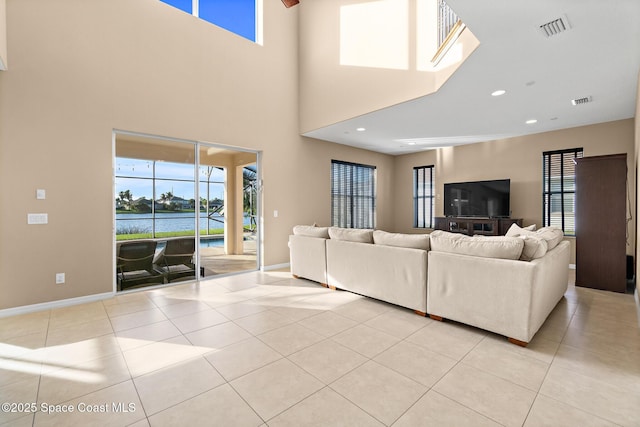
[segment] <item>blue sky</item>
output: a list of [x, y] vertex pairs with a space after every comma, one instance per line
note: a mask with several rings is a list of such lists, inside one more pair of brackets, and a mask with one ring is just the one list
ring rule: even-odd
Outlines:
[[[256, 41], [255, 22], [255, 0], [198, 0], [199, 6], [199, 17], [204, 20], [233, 32], [252, 41]], [[193, 10], [192, 5], [192, 0], [160, 0], [166, 3], [188, 13], [192, 14]]]
[[[130, 190], [133, 195], [134, 199], [145, 197], [151, 200], [153, 193], [153, 175], [154, 161], [118, 157], [116, 161], [116, 198], [121, 191]], [[171, 192], [176, 196], [187, 200], [195, 198], [194, 181], [194, 169], [192, 164], [186, 164], [157, 161], [155, 165], [156, 181], [156, 198], [160, 198], [161, 193]], [[209, 198], [223, 198], [224, 190], [224, 171], [215, 167], [211, 175], [211, 180], [219, 183], [211, 184]], [[200, 167], [200, 180], [206, 180], [207, 167]], [[207, 197], [206, 184], [201, 183], [200, 191], [202, 197]]]

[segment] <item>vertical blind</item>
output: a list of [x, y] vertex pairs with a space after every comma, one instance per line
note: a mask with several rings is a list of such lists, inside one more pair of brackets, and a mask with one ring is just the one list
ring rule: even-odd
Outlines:
[[433, 177], [434, 165], [426, 166], [414, 167], [413, 171], [414, 195], [414, 228], [433, 228], [434, 196], [434, 181]]
[[352, 228], [375, 228], [375, 182], [376, 168], [371, 166], [332, 160], [331, 185], [331, 201], [332, 205], [331, 220], [333, 226]]
[[575, 159], [583, 157], [583, 148], [543, 152], [543, 226], [554, 226], [562, 229], [566, 235], [575, 235], [575, 195], [576, 191], [575, 170]]

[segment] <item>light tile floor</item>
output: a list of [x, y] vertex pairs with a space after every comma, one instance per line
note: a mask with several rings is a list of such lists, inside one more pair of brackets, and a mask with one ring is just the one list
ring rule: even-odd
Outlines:
[[640, 426], [640, 333], [634, 297], [570, 286], [567, 292], [527, 349], [508, 343], [504, 337], [452, 322], [436, 322], [398, 307], [345, 292], [328, 290], [310, 281], [293, 279], [288, 272], [253, 272], [235, 276], [123, 295], [104, 301], [0, 319], [0, 402], [11, 403], [0, 412], [0, 425], [31, 426], [77, 426], [81, 425], [146, 426], [204, 425], [219, 426], [528, 426]]

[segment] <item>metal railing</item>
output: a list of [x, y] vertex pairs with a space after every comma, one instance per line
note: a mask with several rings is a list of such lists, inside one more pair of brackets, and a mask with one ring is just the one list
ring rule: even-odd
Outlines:
[[436, 52], [432, 59], [432, 64], [438, 64], [442, 58], [457, 39], [466, 26], [444, 0], [438, 0], [438, 47]]
[[440, 0], [438, 3], [438, 47], [442, 46], [453, 29], [456, 24], [459, 20], [458, 16], [455, 13], [444, 0]]

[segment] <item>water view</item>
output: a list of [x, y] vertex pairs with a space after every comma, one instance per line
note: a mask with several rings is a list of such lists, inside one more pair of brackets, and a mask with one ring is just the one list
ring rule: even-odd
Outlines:
[[[155, 229], [156, 233], [163, 232], [191, 231], [195, 229], [194, 228], [195, 217], [194, 212], [189, 212], [181, 213], [178, 212], [174, 213], [155, 213]], [[149, 233], [153, 230], [154, 219], [151, 214], [121, 213], [116, 213], [117, 234], [126, 234], [121, 231], [134, 229], [140, 232], [145, 232]], [[200, 213], [200, 230], [205, 231], [208, 229], [222, 229], [224, 226], [224, 217], [218, 214], [214, 214], [211, 218], [207, 218], [206, 213]], [[249, 226], [251, 221], [249, 216], [245, 215], [243, 223], [245, 226]]]

